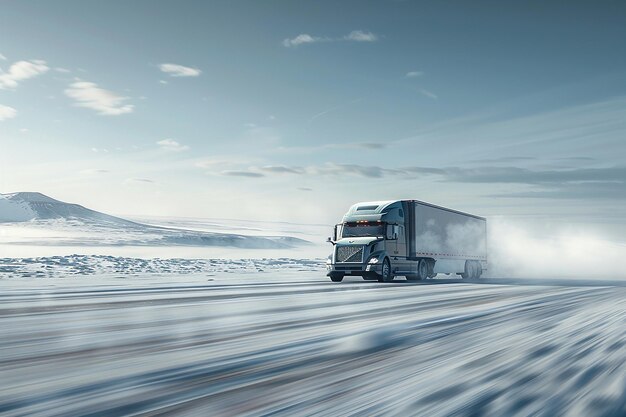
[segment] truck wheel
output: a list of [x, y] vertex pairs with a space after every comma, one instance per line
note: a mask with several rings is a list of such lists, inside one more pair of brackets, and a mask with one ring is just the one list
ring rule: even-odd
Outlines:
[[421, 259], [418, 264], [418, 273], [417, 275], [419, 280], [424, 280], [428, 278], [429, 274], [429, 268], [428, 261], [424, 259]]
[[333, 282], [340, 282], [343, 280], [344, 276], [344, 274], [340, 273], [333, 273], [329, 275], [331, 276], [330, 277]]
[[393, 281], [393, 277], [391, 269], [391, 265], [389, 259], [385, 258], [382, 266], [381, 275], [379, 278], [378, 282], [389, 282]]

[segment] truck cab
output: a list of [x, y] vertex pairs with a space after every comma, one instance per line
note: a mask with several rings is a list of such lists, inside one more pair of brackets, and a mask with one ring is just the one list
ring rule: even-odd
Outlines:
[[329, 241], [334, 245], [334, 249], [327, 262], [327, 275], [334, 281], [341, 281], [345, 275], [361, 276], [365, 279], [379, 280], [391, 274], [391, 260], [395, 261], [396, 268], [406, 260], [407, 254], [407, 244], [405, 226], [405, 210], [401, 201], [361, 202], [352, 206], [344, 216], [341, 223], [335, 226], [333, 236]]

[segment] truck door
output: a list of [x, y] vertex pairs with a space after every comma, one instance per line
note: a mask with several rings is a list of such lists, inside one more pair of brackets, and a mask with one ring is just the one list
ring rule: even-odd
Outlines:
[[399, 229], [399, 225], [387, 224], [386, 240], [386, 244], [387, 250], [390, 255], [394, 257], [399, 256], [398, 245]]
[[405, 229], [404, 225], [399, 225], [398, 237], [396, 241], [396, 249], [395, 247], [394, 255], [404, 258], [407, 256], [407, 247], [406, 242]]

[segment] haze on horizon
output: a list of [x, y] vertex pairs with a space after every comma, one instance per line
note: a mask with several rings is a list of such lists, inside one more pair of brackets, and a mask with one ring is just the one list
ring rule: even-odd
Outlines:
[[563, 222], [620, 236], [626, 231], [626, 42], [626, 3], [618, 1], [440, 2], [431, 1], [259, 2], [200, 1], [111, 3], [77, 1], [3, 1], [0, 16], [0, 193], [34, 191], [111, 214], [215, 217], [316, 223], [335, 222], [354, 201], [415, 198], [487, 216], [506, 216], [538, 222]]

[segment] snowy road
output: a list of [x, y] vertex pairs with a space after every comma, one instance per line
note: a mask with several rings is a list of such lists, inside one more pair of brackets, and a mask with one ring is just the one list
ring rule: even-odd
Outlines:
[[626, 281], [486, 280], [480, 283], [463, 283], [453, 280], [383, 284], [352, 279], [335, 285], [318, 273], [289, 271], [278, 274], [262, 274], [116, 279], [60, 279], [0, 280], [0, 415], [204, 415], [208, 416], [253, 415], [411, 415], [446, 416], [521, 415], [626, 416]]

